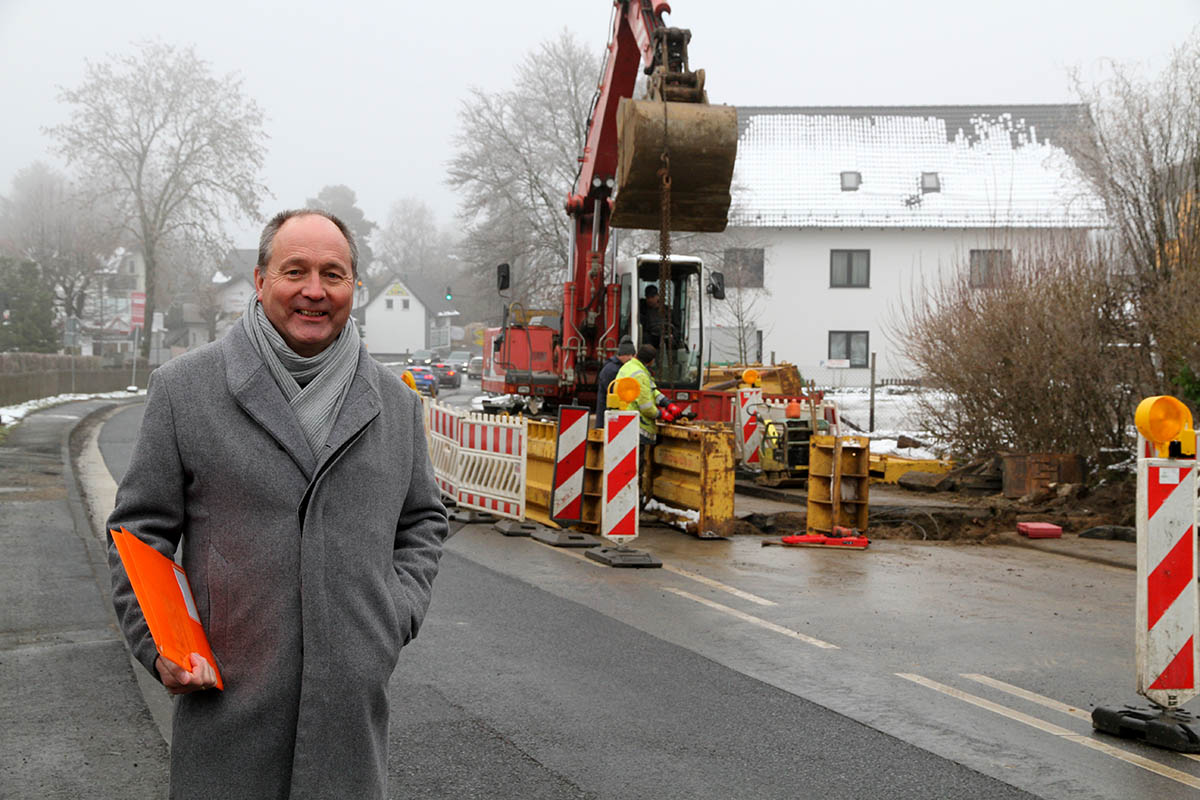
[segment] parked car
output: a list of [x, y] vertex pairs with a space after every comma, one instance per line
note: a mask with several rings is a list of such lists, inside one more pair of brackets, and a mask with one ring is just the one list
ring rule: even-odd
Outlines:
[[460, 371], [465, 371], [471, 359], [471, 353], [468, 351], [453, 351], [446, 357], [445, 361], [453, 365], [456, 370]]
[[411, 365], [429, 365], [435, 360], [436, 355], [433, 351], [427, 350], [416, 350], [409, 357], [407, 363]]
[[481, 379], [483, 370], [484, 360], [482, 356], [475, 356], [470, 359], [466, 369], [466, 373], [468, 378], [477, 380]]
[[423, 394], [436, 398], [438, 395], [439, 377], [435, 371], [429, 367], [421, 365], [411, 365], [406, 368], [413, 376], [417, 384], [418, 391]]
[[431, 363], [430, 367], [437, 375], [442, 386], [446, 386], [457, 389], [462, 385], [462, 371], [449, 362], [445, 361], [436, 360]]

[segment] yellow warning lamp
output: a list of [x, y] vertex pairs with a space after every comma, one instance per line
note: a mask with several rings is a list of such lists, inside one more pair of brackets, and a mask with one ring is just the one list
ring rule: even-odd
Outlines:
[[743, 383], [752, 387], [758, 384], [760, 379], [760, 375], [758, 371], [752, 368], [748, 368], [743, 371], [741, 376]]
[[405, 370], [401, 376], [401, 380], [414, 391], [418, 391], [417, 388], [415, 379], [410, 370]]
[[1171, 442], [1180, 441], [1180, 453], [1185, 456], [1195, 457], [1196, 436], [1191, 413], [1182, 402], [1172, 396], [1154, 396], [1143, 399], [1135, 412], [1135, 423], [1138, 430], [1145, 439], [1154, 444], [1159, 457], [1168, 457]]
[[613, 381], [609, 384], [606, 405], [610, 409], [620, 409], [635, 401], [640, 394], [641, 388], [636, 378], [626, 376]]

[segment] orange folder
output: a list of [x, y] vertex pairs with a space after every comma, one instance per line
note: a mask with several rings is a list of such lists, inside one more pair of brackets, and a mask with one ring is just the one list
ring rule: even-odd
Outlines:
[[204, 657], [212, 666], [216, 675], [216, 687], [223, 690], [223, 681], [198, 615], [186, 573], [179, 565], [133, 535], [122, 526], [121, 531], [110, 530], [157, 649], [162, 656], [187, 669], [191, 669], [190, 654], [194, 652]]

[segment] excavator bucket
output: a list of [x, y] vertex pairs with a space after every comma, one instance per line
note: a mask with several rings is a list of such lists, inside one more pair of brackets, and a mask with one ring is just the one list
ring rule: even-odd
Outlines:
[[726, 228], [731, 197], [730, 189], [737, 146], [737, 116], [735, 107], [685, 102], [669, 102], [623, 98], [618, 109], [618, 151], [617, 186], [611, 223], [614, 227], [657, 230], [661, 228], [662, 200], [660, 171], [664, 151], [669, 154], [671, 184], [670, 229], [674, 231], [719, 232]]

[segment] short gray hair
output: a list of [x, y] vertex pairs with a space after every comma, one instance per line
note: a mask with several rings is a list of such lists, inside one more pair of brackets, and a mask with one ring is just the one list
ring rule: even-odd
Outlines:
[[310, 215], [316, 215], [326, 218], [336, 226], [346, 239], [350, 252], [352, 273], [357, 276], [358, 247], [349, 228], [339, 217], [323, 209], [305, 208], [284, 210], [275, 215], [264, 228], [260, 237], [257, 260], [257, 266], [261, 269], [265, 269], [270, 260], [275, 237], [284, 223], [291, 218]]

